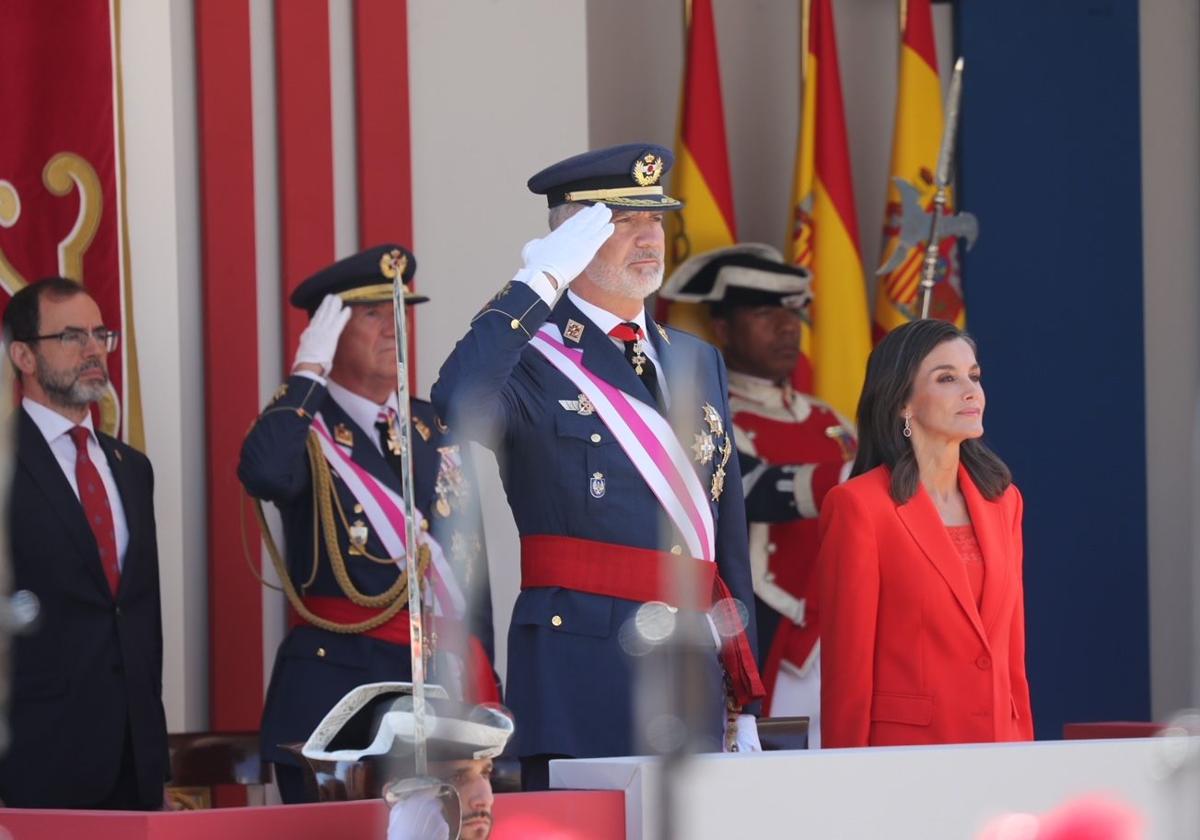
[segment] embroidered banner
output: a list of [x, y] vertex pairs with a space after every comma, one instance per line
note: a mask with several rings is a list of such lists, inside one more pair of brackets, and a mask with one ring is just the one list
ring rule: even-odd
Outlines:
[[53, 274], [81, 281], [98, 304], [106, 325], [121, 332], [119, 349], [109, 357], [110, 392], [97, 409], [99, 427], [144, 449], [128, 267], [128, 240], [123, 217], [120, 76], [116, 60], [119, 36], [115, 4], [104, 0], [8, 0], [0, 33], [0, 55], [4, 55], [4, 72], [0, 74], [0, 96], [4, 124], [13, 130], [0, 131], [0, 309], [25, 284]]

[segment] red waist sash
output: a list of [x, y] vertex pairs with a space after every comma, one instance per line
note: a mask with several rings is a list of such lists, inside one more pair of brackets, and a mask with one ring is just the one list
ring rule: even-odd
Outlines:
[[[470, 695], [467, 699], [475, 703], [500, 702], [499, 692], [486, 651], [476, 635], [468, 634], [464, 662], [467, 672], [467, 689]], [[379, 610], [358, 605], [344, 598], [316, 596], [305, 596], [303, 600], [304, 606], [318, 617], [341, 624], [353, 624], [367, 620], [378, 614]], [[380, 626], [362, 632], [361, 634], [393, 644], [408, 646], [411, 640], [409, 618], [409, 613], [406, 608]], [[453, 634], [459, 632], [457, 623], [435, 620], [430, 631]]]
[[[740, 619], [731, 593], [717, 572], [716, 563], [690, 558], [682, 565], [679, 557], [668, 552], [552, 535], [536, 535], [521, 538], [522, 589], [556, 587], [639, 602], [674, 600], [671, 583], [676, 567], [683, 566], [693, 577], [693, 589], [699, 602], [693, 609], [716, 611], [717, 626], [738, 627]], [[744, 628], [723, 640], [721, 659], [732, 688], [735, 701], [740, 707], [763, 698], [765, 693], [746, 633]]]

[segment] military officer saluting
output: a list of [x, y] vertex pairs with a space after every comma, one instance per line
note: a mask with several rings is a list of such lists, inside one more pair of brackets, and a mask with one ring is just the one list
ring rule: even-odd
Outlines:
[[553, 165], [529, 179], [530, 191], [548, 198], [550, 234], [525, 244], [521, 271], [483, 307], [442, 368], [432, 393], [435, 405], [455, 430], [497, 450], [507, 496], [521, 536], [522, 591], [514, 607], [510, 632], [506, 702], [515, 713], [526, 788], [545, 787], [549, 758], [630, 754], [634, 750], [631, 658], [620, 645], [619, 631], [644, 602], [672, 600], [663, 587], [680, 555], [692, 558], [693, 590], [705, 596], [695, 611], [679, 610], [687, 621], [717, 599], [737, 598], [750, 610], [750, 627], [725, 637], [711, 660], [699, 702], [707, 702], [710, 743], [720, 745], [723, 734], [742, 750], [758, 748], [753, 712], [762, 690], [753, 656], [753, 605], [740, 474], [733, 450], [724, 364], [715, 348], [685, 333], [658, 325], [646, 314], [645, 299], [660, 287], [663, 275], [663, 214], [683, 206], [661, 188], [673, 156], [661, 146], [630, 144], [586, 153]]
[[[264, 759], [276, 763], [276, 778], [285, 802], [303, 801], [305, 794], [297, 757], [279, 745], [304, 741], [332, 706], [353, 687], [366, 682], [408, 679], [411, 673], [404, 559], [406, 555], [398, 419], [393, 281], [398, 275], [409, 288], [415, 269], [415, 257], [399, 245], [382, 245], [339, 261], [305, 280], [292, 294], [291, 304], [307, 311], [311, 320], [301, 336], [291, 375], [251, 429], [243, 445], [238, 474], [247, 491], [257, 499], [273, 502], [282, 514], [287, 560], [268, 542], [289, 601], [302, 622], [292, 628], [279, 649], [264, 708], [261, 737]], [[411, 405], [415, 500], [420, 535], [417, 553], [435, 614], [430, 643], [449, 656], [434, 656], [432, 678], [478, 699], [499, 699], [491, 665], [491, 605], [479, 512], [463, 450], [449, 438], [429, 403], [413, 399]], [[409, 293], [405, 302], [415, 305], [428, 299]]]
[[820, 663], [816, 516], [827, 492], [848, 476], [856, 445], [853, 426], [830, 406], [813, 396], [796, 392], [789, 382], [800, 355], [801, 322], [812, 299], [809, 271], [786, 263], [776, 249], [762, 244], [745, 243], [700, 254], [681, 264], [668, 280], [660, 296], [670, 300], [708, 304], [714, 333], [727, 363], [734, 434], [741, 461], [750, 527], [750, 557], [756, 596], [760, 652], [769, 713], [776, 716], [808, 715], [810, 748], [820, 744]]

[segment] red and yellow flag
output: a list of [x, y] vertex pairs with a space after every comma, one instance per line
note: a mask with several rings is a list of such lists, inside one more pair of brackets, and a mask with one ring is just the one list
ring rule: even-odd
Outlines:
[[[883, 265], [889, 269], [880, 279], [876, 300], [874, 330], [876, 340], [899, 325], [920, 316], [919, 288], [925, 251], [925, 241], [928, 235], [928, 215], [917, 231], [903, 231], [906, 214], [910, 224], [931, 211], [936, 186], [934, 181], [943, 130], [943, 104], [932, 20], [930, 0], [907, 0], [900, 53], [898, 91], [884, 233]], [[930, 306], [930, 316], [965, 326], [965, 318], [955, 236], [951, 235], [940, 242], [941, 253]], [[944, 211], [948, 216], [954, 213], [952, 194]]]
[[[806, 333], [803, 350], [813, 366], [811, 392], [849, 417], [855, 413], [871, 345], [866, 295], [835, 38], [833, 14], [830, 0], [812, 0], [807, 27], [808, 33], [804, 75], [804, 99], [792, 205], [790, 261], [813, 272], [813, 299], [810, 328]], [[802, 380], [796, 386], [806, 389]]]
[[[675, 162], [671, 194], [685, 202], [684, 209], [667, 215], [667, 274], [690, 256], [734, 244], [737, 239], [721, 90], [715, 25], [711, 0], [689, 0], [686, 5], [686, 57]], [[672, 302], [666, 317], [671, 324], [712, 340], [706, 307], [697, 304]]]

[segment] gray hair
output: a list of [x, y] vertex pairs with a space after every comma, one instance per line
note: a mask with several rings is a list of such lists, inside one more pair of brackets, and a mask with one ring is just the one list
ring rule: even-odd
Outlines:
[[569, 203], [560, 204], [550, 208], [548, 214], [548, 224], [550, 231], [554, 230], [578, 212], [590, 205], [580, 202], [567, 202]]

